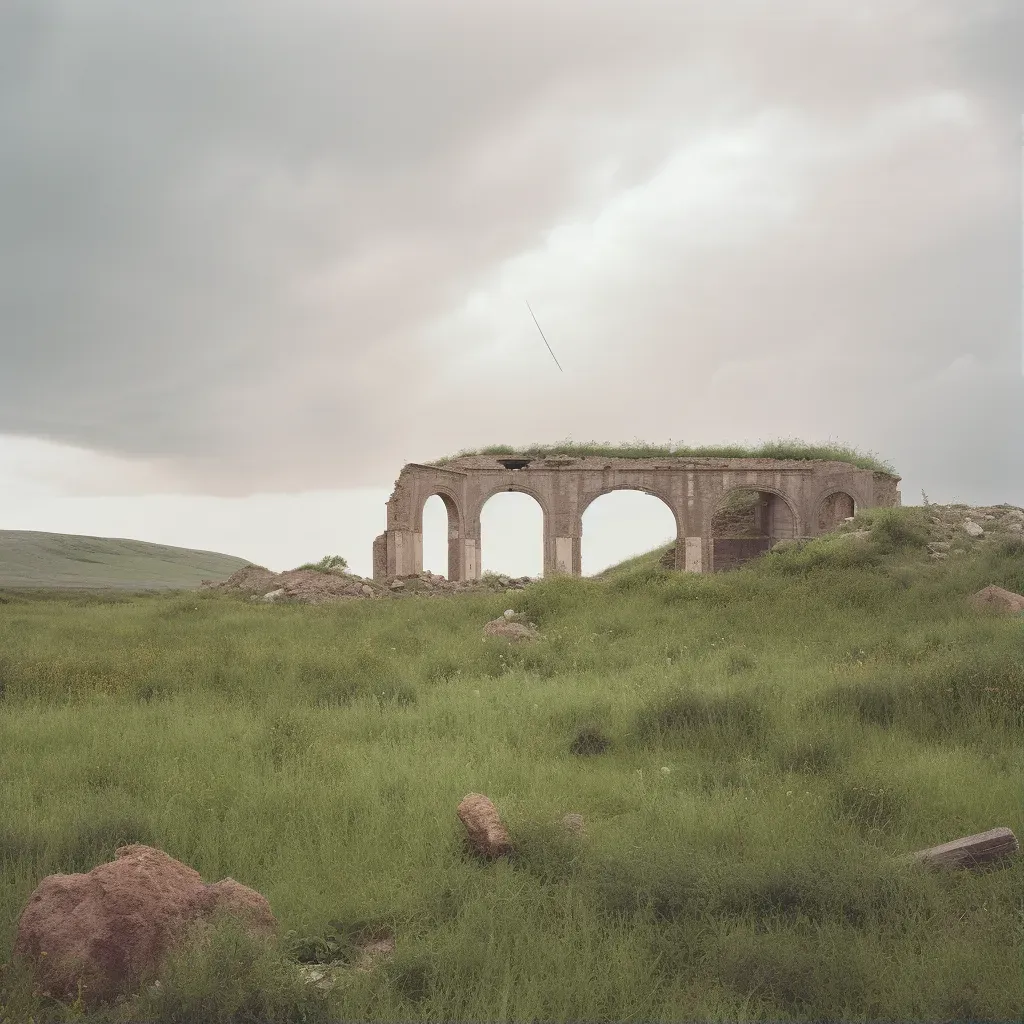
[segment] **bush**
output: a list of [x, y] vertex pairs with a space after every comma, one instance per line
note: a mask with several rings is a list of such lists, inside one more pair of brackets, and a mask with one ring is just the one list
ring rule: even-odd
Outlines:
[[309, 570], [327, 573], [332, 572], [344, 572], [348, 570], [348, 564], [346, 559], [339, 555], [326, 555], [319, 561], [315, 563], [306, 563], [299, 566], [298, 569], [303, 570]]
[[636, 731], [642, 743], [667, 742], [671, 743], [708, 741], [717, 749], [727, 753], [730, 747], [741, 746], [757, 740], [765, 731], [766, 719], [761, 707], [747, 694], [713, 695], [690, 691], [677, 691], [652, 700], [636, 717]]
[[924, 548], [928, 542], [928, 530], [923, 518], [923, 513], [918, 509], [901, 509], [891, 508], [877, 511], [872, 517], [872, 539], [878, 546], [880, 550], [887, 553], [914, 548]]

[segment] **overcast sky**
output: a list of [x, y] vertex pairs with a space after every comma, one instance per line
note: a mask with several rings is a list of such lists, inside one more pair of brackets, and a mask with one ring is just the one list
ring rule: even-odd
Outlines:
[[[368, 575], [372, 537], [384, 528], [384, 501], [402, 465], [485, 444], [577, 440], [710, 443], [837, 439], [888, 458], [902, 475], [904, 501], [1024, 502], [1021, 155], [1024, 102], [1024, 5], [1018, 0], [717, 0], [450, 2], [446, 0], [182, 0], [161, 6], [128, 0], [4, 0], [0, 15], [0, 527], [116, 535], [225, 550], [281, 569], [335, 550]], [[665, 510], [625, 496], [588, 521], [584, 571], [661, 539]], [[485, 511], [484, 567], [539, 572], [539, 529], [508, 494]], [[565, 370], [559, 373], [528, 315], [528, 299]], [[444, 519], [428, 516], [428, 552], [441, 549]]]

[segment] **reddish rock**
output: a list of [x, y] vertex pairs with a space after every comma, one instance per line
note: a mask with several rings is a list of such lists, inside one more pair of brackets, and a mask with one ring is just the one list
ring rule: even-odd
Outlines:
[[14, 953], [30, 962], [42, 991], [63, 999], [75, 999], [81, 980], [84, 1000], [91, 1005], [112, 999], [158, 973], [166, 955], [191, 923], [209, 919], [217, 911], [235, 915], [252, 934], [270, 936], [278, 925], [264, 896], [229, 878], [212, 885], [204, 884], [198, 872], [157, 849], [139, 844], [118, 848], [114, 861], [98, 866], [86, 874], [50, 875], [43, 879], [30, 898], [19, 919]]
[[1012, 613], [1018, 613], [1024, 610], [1024, 596], [1015, 593], [994, 585], [991, 585], [972, 595], [968, 600], [974, 607]]
[[493, 804], [485, 795], [473, 793], [463, 798], [457, 809], [457, 813], [466, 828], [469, 840], [478, 854], [488, 858], [494, 858], [509, 854], [512, 848], [510, 837]]

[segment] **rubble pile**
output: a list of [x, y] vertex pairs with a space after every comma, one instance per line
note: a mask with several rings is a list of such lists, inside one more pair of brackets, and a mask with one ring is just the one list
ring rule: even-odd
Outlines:
[[202, 581], [201, 589], [227, 591], [270, 603], [293, 601], [313, 604], [349, 600], [419, 596], [438, 596], [473, 593], [496, 593], [522, 589], [533, 580], [528, 577], [515, 578], [502, 575], [485, 574], [481, 579], [459, 582], [426, 571], [414, 576], [388, 577], [383, 580], [370, 580], [339, 570], [294, 569], [279, 574], [255, 565], [242, 568], [222, 582]]

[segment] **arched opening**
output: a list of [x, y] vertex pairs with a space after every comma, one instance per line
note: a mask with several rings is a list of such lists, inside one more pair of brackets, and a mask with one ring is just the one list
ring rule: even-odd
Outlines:
[[796, 533], [796, 519], [788, 502], [778, 494], [749, 488], [737, 488], [730, 491], [712, 517], [712, 567], [714, 571], [722, 571], [735, 568], [747, 561], [765, 553], [780, 540], [794, 537]]
[[819, 533], [825, 533], [834, 530], [846, 519], [855, 516], [855, 502], [853, 497], [846, 492], [838, 491], [825, 496], [819, 508], [817, 525]]
[[424, 504], [422, 516], [422, 569], [449, 579], [449, 515], [443, 498], [436, 494], [429, 497]]
[[[585, 508], [582, 519], [582, 573], [586, 576], [594, 575], [613, 565], [677, 541], [677, 523], [671, 508], [660, 497], [637, 490], [617, 490], [599, 496]], [[669, 568], [674, 567], [674, 548], [668, 554]]]
[[543, 509], [532, 495], [516, 491], [495, 493], [484, 504], [481, 510], [481, 571], [514, 577], [539, 577], [543, 575]]

